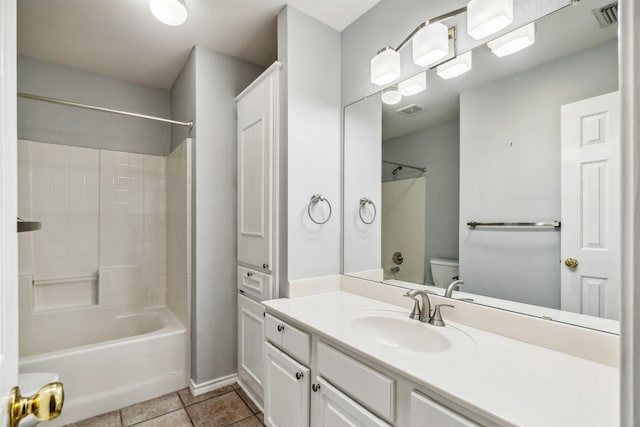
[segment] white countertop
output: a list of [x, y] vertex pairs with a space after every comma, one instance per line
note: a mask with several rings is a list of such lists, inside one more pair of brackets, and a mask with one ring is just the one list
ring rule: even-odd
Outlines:
[[[334, 291], [299, 298], [271, 300], [263, 302], [268, 312], [297, 323], [309, 331], [335, 342], [397, 373], [430, 389], [453, 402], [461, 404], [480, 415], [497, 423], [506, 425], [552, 427], [588, 426], [603, 427], [619, 425], [619, 369], [448, 321], [446, 327], [452, 327], [472, 337], [476, 347], [437, 353], [418, 353], [388, 348], [353, 333], [346, 325], [355, 312], [366, 310], [388, 310], [408, 315], [408, 311], [400, 307], [342, 291]], [[446, 308], [442, 314], [446, 321]]]

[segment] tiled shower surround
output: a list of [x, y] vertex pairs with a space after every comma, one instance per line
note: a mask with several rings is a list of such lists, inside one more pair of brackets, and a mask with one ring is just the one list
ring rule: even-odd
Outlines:
[[[110, 316], [115, 314], [157, 306], [172, 305], [181, 322], [186, 325], [187, 273], [190, 269], [180, 265], [174, 275], [170, 292], [174, 301], [168, 301], [167, 273], [177, 269], [167, 267], [167, 249], [168, 233], [179, 247], [173, 249], [174, 253], [186, 253], [181, 262], [185, 263], [189, 228], [185, 219], [169, 232], [167, 225], [168, 212], [183, 212], [187, 217], [187, 205], [190, 201], [186, 177], [190, 175], [185, 142], [169, 157], [110, 151], [19, 140], [19, 214], [22, 219], [42, 221], [42, 230], [19, 234], [21, 332], [40, 327], [53, 319], [74, 322], [96, 316], [97, 312]], [[173, 161], [172, 167], [181, 184], [173, 182], [171, 199], [182, 205], [167, 208], [167, 161]]]

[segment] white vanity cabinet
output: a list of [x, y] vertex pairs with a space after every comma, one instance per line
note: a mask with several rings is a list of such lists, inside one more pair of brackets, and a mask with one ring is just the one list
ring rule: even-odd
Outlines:
[[281, 64], [276, 62], [243, 91], [237, 98], [237, 198], [238, 220], [237, 224], [238, 258], [237, 276], [238, 298], [238, 376], [240, 384], [260, 407], [263, 403], [264, 359], [263, 345], [264, 341], [264, 311], [258, 302], [277, 297], [278, 271], [278, 177], [280, 116], [279, 111], [279, 84]]
[[455, 409], [442, 403], [444, 399], [431, 397], [424, 387], [389, 371], [364, 358], [334, 344], [328, 339], [315, 336], [302, 327], [283, 320], [271, 313], [266, 313], [265, 328], [265, 422], [267, 426], [326, 427], [356, 426], [367, 427], [395, 426], [402, 427], [468, 427], [493, 424], [479, 418], [480, 425], [467, 418], [471, 413], [458, 405], [451, 404]]

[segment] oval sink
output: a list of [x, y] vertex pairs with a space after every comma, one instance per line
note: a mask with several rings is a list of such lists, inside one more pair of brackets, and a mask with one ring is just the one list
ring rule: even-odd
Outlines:
[[352, 313], [347, 322], [348, 326], [355, 335], [389, 348], [408, 351], [426, 353], [437, 353], [449, 350], [468, 348], [474, 343], [472, 338], [450, 325], [439, 327], [420, 322], [400, 313], [378, 311], [376, 312]]

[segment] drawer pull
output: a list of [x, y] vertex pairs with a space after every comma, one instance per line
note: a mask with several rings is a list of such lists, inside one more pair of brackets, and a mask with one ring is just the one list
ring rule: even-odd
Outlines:
[[269, 265], [265, 263], [262, 265], [263, 269], [268, 269], [269, 267]]
[[302, 379], [304, 375], [303, 372], [296, 372], [296, 374], [295, 375], [297, 380], [298, 380]]
[[281, 324], [277, 326], [277, 330], [280, 332], [281, 332], [285, 329], [284, 325]]
[[312, 389], [315, 393], [316, 392], [320, 389], [320, 384], [314, 384], [312, 385]]
[[253, 275], [253, 273], [251, 272], [247, 272], [247, 277], [252, 277]]

